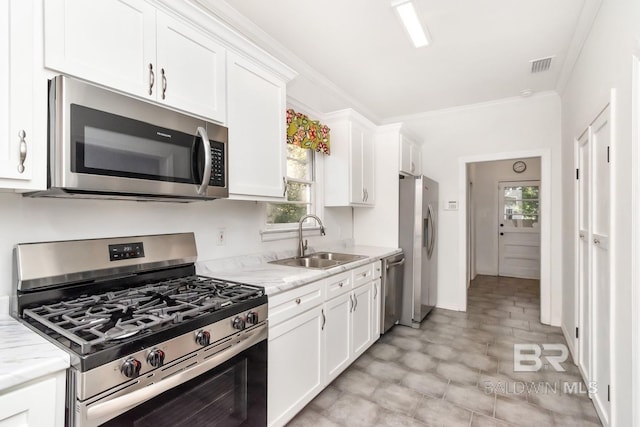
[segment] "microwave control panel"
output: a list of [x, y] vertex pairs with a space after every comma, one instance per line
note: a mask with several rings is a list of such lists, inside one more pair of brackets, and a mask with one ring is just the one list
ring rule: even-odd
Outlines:
[[211, 175], [209, 185], [217, 187], [225, 187], [225, 175], [226, 177], [225, 168], [225, 144], [220, 142], [214, 141], [210, 141], [211, 151]]

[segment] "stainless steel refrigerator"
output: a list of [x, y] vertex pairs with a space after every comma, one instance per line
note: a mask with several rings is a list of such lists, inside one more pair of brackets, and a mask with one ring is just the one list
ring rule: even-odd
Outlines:
[[399, 218], [399, 244], [405, 255], [405, 271], [403, 285], [403, 304], [400, 319], [400, 324], [417, 328], [425, 317], [437, 303], [437, 265], [438, 213], [438, 183], [424, 176], [417, 177], [401, 176], [399, 182], [400, 191]]

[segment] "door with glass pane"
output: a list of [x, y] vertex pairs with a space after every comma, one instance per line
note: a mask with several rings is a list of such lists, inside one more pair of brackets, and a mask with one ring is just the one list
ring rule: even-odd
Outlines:
[[498, 271], [500, 276], [536, 279], [540, 279], [540, 181], [522, 181], [518, 182], [499, 182], [498, 239], [499, 260]]

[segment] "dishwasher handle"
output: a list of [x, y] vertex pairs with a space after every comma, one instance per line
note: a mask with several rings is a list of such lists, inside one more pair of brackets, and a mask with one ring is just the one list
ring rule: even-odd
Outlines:
[[402, 260], [392, 263], [386, 265], [386, 270], [388, 270], [393, 267], [404, 265], [406, 260], [405, 258], [400, 259]]

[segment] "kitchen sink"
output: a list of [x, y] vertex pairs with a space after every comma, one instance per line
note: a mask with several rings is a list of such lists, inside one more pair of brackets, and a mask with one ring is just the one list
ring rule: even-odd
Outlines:
[[331, 252], [318, 252], [305, 256], [305, 258], [320, 259], [333, 260], [338, 261], [342, 263], [350, 262], [366, 258], [365, 256], [348, 254]]
[[303, 257], [294, 257], [269, 262], [275, 264], [296, 267], [300, 267], [314, 269], [326, 269], [357, 260], [367, 258], [365, 256], [328, 252], [320, 252], [309, 254]]

